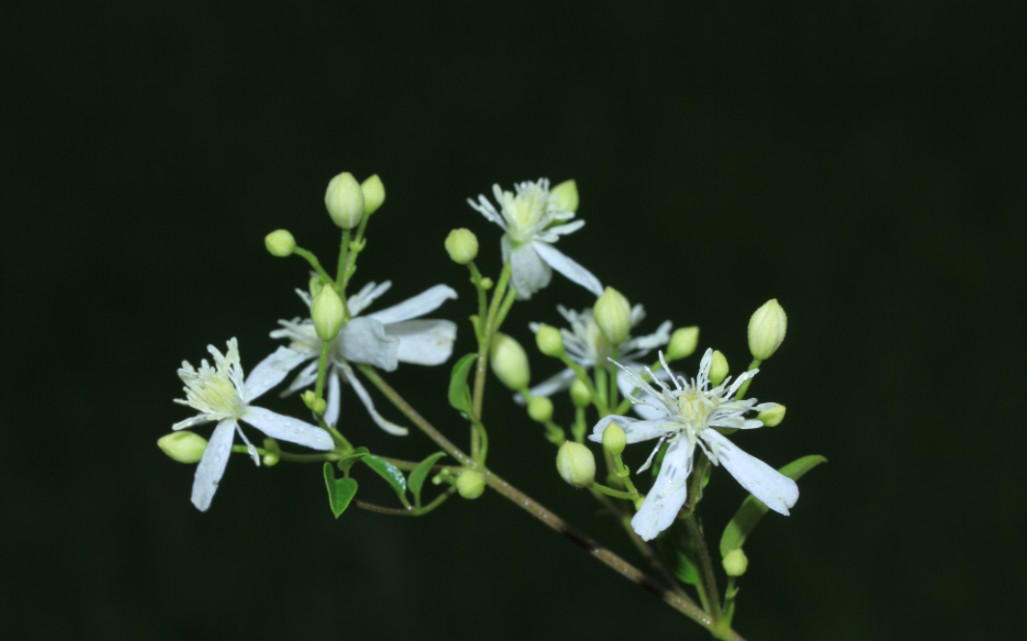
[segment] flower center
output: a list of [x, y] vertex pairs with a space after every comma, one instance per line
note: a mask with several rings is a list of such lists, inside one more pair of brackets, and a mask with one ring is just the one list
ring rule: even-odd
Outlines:
[[219, 414], [229, 417], [238, 417], [242, 414], [243, 404], [239, 397], [235, 386], [229, 378], [228, 367], [222, 369], [206, 368], [200, 372], [196, 379], [188, 383], [187, 400], [191, 406], [205, 412]]
[[678, 415], [680, 422], [697, 432], [705, 428], [709, 418], [716, 408], [718, 403], [698, 389], [690, 388], [681, 391], [677, 401]]
[[511, 235], [515, 241], [524, 242], [534, 233], [542, 220], [546, 211], [547, 197], [546, 191], [535, 185], [519, 192], [512, 198], [507, 199], [505, 210], [510, 228]]

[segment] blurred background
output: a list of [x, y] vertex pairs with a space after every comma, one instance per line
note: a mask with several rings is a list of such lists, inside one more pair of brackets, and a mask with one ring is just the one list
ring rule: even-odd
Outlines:
[[[188, 502], [193, 469], [165, 459], [154, 442], [189, 411], [170, 402], [182, 394], [175, 368], [236, 335], [247, 367], [274, 348], [268, 333], [279, 319], [303, 313], [291, 289], [307, 279], [304, 263], [267, 256], [262, 236], [287, 226], [302, 244], [330, 261], [339, 239], [323, 209], [324, 186], [339, 171], [382, 175], [389, 198], [371, 225], [357, 280], [393, 280], [385, 306], [444, 281], [461, 291], [436, 314], [460, 321], [473, 312], [473, 290], [441, 249], [448, 230], [463, 225], [479, 233], [482, 269], [497, 273], [499, 232], [466, 205], [465, 198], [540, 176], [577, 179], [585, 228], [558, 246], [647, 310], [646, 332], [665, 320], [702, 327], [701, 344], [720, 348], [735, 369], [748, 363], [744, 328], [753, 309], [776, 296], [789, 313], [789, 338], [756, 380], [751, 393], [790, 408], [782, 426], [739, 436], [741, 447], [776, 466], [812, 452], [831, 460], [802, 480], [802, 497], [790, 518], [769, 516], [746, 547], [751, 567], [741, 583], [736, 628], [749, 639], [1015, 638], [1027, 633], [1022, 598], [1025, 467], [1021, 418], [1023, 258], [1025, 183], [1022, 14], [940, 2], [727, 3], [280, 3], [112, 2], [25, 4], [1, 27], [7, 89], [3, 129], [6, 461], [2, 619], [16, 638], [135, 639], [518, 638], [709, 638], [703, 631], [490, 492], [474, 503], [455, 499], [425, 519], [398, 519], [352, 510], [337, 522], [329, 513], [319, 466], [231, 464], [211, 511], [201, 515]], [[492, 438], [490, 463], [509, 480], [641, 565], [616, 528], [554, 474], [553, 449], [497, 384], [485, 407]], [[449, 370], [406, 367], [389, 378], [458, 443], [466, 438], [443, 397]], [[551, 287], [513, 312], [507, 330], [530, 346], [529, 321], [558, 322], [555, 305], [591, 306], [587, 292], [557, 277]], [[425, 439], [386, 437], [349, 394], [344, 432], [377, 451], [416, 459], [434, 450]], [[719, 469], [703, 507], [713, 541], [745, 493]], [[388, 500], [388, 489], [365, 474], [365, 496]], [[273, 409], [298, 412], [297, 400], [271, 400]], [[466, 323], [455, 353], [472, 351]], [[539, 360], [536, 380], [559, 369]]]

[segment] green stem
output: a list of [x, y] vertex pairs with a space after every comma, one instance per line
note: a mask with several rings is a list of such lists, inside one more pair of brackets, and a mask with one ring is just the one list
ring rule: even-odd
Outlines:
[[305, 259], [326, 284], [333, 283], [332, 279], [324, 269], [315, 255], [311, 252], [300, 247], [296, 247], [294, 251], [295, 254]]
[[330, 341], [322, 341], [322, 345], [318, 367], [318, 374], [315, 389], [315, 398], [319, 399], [323, 398], [323, 394], [325, 382], [328, 357], [330, 345]]
[[[336, 461], [340, 459], [339, 453], [333, 451], [314, 454], [299, 454], [281, 451], [276, 452], [282, 461], [301, 463]], [[245, 445], [232, 445], [232, 453], [248, 454], [248, 450]], [[259, 447], [255, 447], [258, 455], [262, 457], [273, 452], [265, 448]]]
[[476, 288], [478, 300], [478, 321], [475, 328], [476, 332], [476, 337], [480, 344], [482, 340], [484, 331], [484, 324], [486, 320], [487, 312], [487, 298], [486, 291], [482, 284], [483, 276], [473, 261], [467, 264], [472, 277], [472, 282]]
[[637, 494], [632, 494], [631, 492], [627, 492], [614, 489], [595, 482], [591, 483], [588, 488], [611, 497], [633, 501], [637, 498]]
[[345, 291], [345, 287], [347, 260], [349, 254], [350, 236], [350, 229], [343, 229], [341, 235], [341, 241], [337, 264], [337, 273], [335, 281], [337, 291], [342, 297]]
[[710, 611], [715, 620], [719, 620], [722, 616], [719, 594], [710, 556], [703, 532], [694, 514], [689, 512], [683, 519], [690, 536], [695, 544], [696, 552], [700, 565], [700, 578], [699, 587], [706, 595]]
[[434, 510], [441, 505], [456, 491], [456, 487], [450, 487], [443, 493], [438, 496], [430, 502], [418, 508], [412, 507], [405, 509], [391, 508], [358, 499], [353, 502], [359, 508], [372, 512], [394, 516], [404, 516], [413, 517], [426, 515]]
[[[511, 276], [511, 267], [509, 261], [504, 266], [493, 294], [487, 317], [483, 321], [476, 365], [475, 380], [472, 401], [472, 417], [480, 423], [483, 411], [484, 391], [487, 369], [488, 358], [494, 329], [494, 325], [501, 299], [504, 295]], [[476, 460], [480, 460], [480, 437], [477, 429], [472, 425], [471, 441], [472, 457]]]

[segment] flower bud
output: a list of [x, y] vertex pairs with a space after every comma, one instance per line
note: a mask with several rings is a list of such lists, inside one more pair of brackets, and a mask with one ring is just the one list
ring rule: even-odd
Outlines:
[[724, 354], [718, 350], [714, 350], [712, 354], [712, 360], [709, 373], [709, 378], [712, 385], [717, 386], [725, 379], [729, 372], [729, 367], [728, 362]]
[[621, 344], [628, 336], [631, 326], [631, 308], [627, 299], [620, 292], [608, 286], [596, 302], [593, 309], [594, 319], [604, 337], [614, 346]]
[[541, 353], [547, 356], [559, 358], [565, 353], [565, 349], [562, 334], [558, 329], [548, 325], [541, 325], [536, 332], [536, 343], [538, 348]]
[[579, 379], [575, 379], [572, 383], [570, 389], [570, 395], [573, 403], [576, 407], [581, 408], [587, 407], [591, 403], [592, 397], [591, 393], [587, 385]]
[[548, 397], [540, 396], [535, 396], [529, 401], [527, 411], [530, 418], [535, 421], [540, 423], [544, 423], [548, 421], [552, 418], [553, 410], [553, 403]]
[[671, 361], [683, 359], [693, 354], [697, 346], [699, 334], [699, 327], [695, 326], [677, 328], [671, 335], [666, 352], [667, 361]]
[[571, 441], [566, 441], [559, 447], [556, 463], [558, 474], [569, 484], [576, 487], [586, 487], [594, 481], [596, 469], [594, 456], [589, 448], [582, 444]]
[[268, 467], [272, 467], [280, 462], [280, 448], [276, 440], [272, 438], [265, 438], [263, 444], [266, 453], [262, 458], [262, 463]]
[[621, 454], [626, 446], [626, 435], [623, 429], [616, 423], [611, 422], [606, 428], [603, 433], [602, 442], [604, 448], [612, 454], [617, 455]]
[[549, 199], [552, 206], [561, 211], [576, 212], [579, 205], [579, 196], [575, 180], [571, 179], [562, 182], [552, 188], [550, 191]]
[[177, 462], [191, 464], [199, 462], [207, 445], [207, 440], [192, 432], [183, 430], [170, 433], [158, 439], [157, 445], [168, 457]]
[[335, 224], [339, 227], [347, 230], [352, 229], [359, 224], [364, 214], [364, 200], [362, 188], [350, 172], [343, 172], [332, 178], [328, 185], [325, 196], [325, 204], [329, 214]]
[[267, 250], [272, 256], [279, 257], [288, 257], [294, 252], [296, 245], [294, 237], [288, 230], [282, 229], [278, 229], [268, 234], [265, 238], [265, 245]]
[[758, 412], [757, 419], [761, 421], [765, 427], [776, 427], [784, 420], [786, 412], [786, 407], [783, 405], [774, 403], [771, 408]]
[[324, 341], [330, 341], [334, 339], [344, 324], [345, 318], [343, 302], [332, 286], [326, 284], [314, 298], [311, 309], [311, 316], [315, 330], [319, 338]]
[[381, 180], [376, 173], [363, 181], [360, 185], [363, 199], [363, 214], [367, 216], [371, 215], [381, 207], [385, 200], [385, 189]]
[[479, 247], [478, 241], [475, 234], [469, 230], [464, 228], [458, 228], [452, 230], [448, 235], [445, 241], [445, 248], [451, 259], [454, 263], [461, 265], [466, 265], [475, 259], [477, 255]]
[[471, 500], [476, 499], [482, 495], [485, 489], [486, 484], [483, 476], [477, 471], [468, 469], [463, 471], [458, 477], [456, 481], [456, 488], [461, 497]]
[[505, 386], [514, 391], [519, 391], [526, 387], [530, 380], [530, 371], [527, 356], [521, 345], [513, 338], [505, 334], [497, 333], [493, 339], [490, 352], [491, 367], [494, 373]]
[[723, 566], [726, 574], [730, 577], [740, 577], [746, 573], [748, 562], [747, 557], [741, 548], [737, 548], [728, 552], [723, 559]]
[[771, 357], [781, 345], [785, 337], [787, 329], [787, 315], [776, 299], [771, 299], [753, 313], [748, 324], [748, 340], [750, 352], [756, 359], [765, 360]]

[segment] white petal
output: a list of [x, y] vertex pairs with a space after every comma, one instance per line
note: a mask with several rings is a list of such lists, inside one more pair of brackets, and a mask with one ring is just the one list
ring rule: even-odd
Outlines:
[[225, 469], [231, 452], [231, 448], [237, 425], [236, 420], [227, 420], [219, 423], [210, 438], [195, 472], [191, 500], [195, 507], [202, 511], [206, 511], [209, 507]]
[[457, 293], [448, 286], [440, 284], [432, 287], [419, 294], [393, 306], [367, 315], [367, 317], [377, 320], [387, 325], [416, 318], [435, 310], [447, 300], [457, 298]]
[[398, 366], [398, 357], [399, 339], [387, 336], [384, 326], [381, 322], [370, 318], [355, 318], [348, 322], [341, 330], [338, 338], [343, 356], [347, 361], [370, 364], [385, 371], [394, 371]]
[[624, 416], [611, 415], [600, 420], [594, 427], [592, 433], [588, 438], [593, 441], [601, 443], [603, 434], [610, 423], [616, 423], [624, 430], [627, 443], [631, 444], [662, 437], [681, 428], [679, 425], [662, 418], [647, 420], [641, 420]]
[[701, 431], [700, 436], [709, 446], [716, 458], [715, 462], [722, 465], [736, 480], [739, 484], [771, 509], [783, 515], [789, 515], [789, 510], [797, 501], [799, 494], [798, 486], [795, 481], [785, 476], [765, 463], [741, 450], [728, 439], [711, 428]]
[[340, 412], [341, 402], [340, 374], [334, 367], [327, 373], [327, 384], [328, 386], [324, 419], [327, 424], [334, 427], [338, 427], [338, 421]]
[[551, 267], [572, 281], [587, 289], [597, 296], [602, 294], [603, 288], [598, 278], [585, 268], [565, 255], [550, 244], [535, 241], [534, 247], [543, 260]]
[[175, 423], [172, 427], [173, 430], [185, 429], [214, 420], [206, 414], [198, 414], [194, 416]]
[[351, 295], [347, 300], [347, 308], [352, 316], [357, 316], [375, 300], [386, 292], [391, 288], [391, 281], [386, 281], [380, 284], [370, 281], [362, 289], [355, 294]]
[[625, 343], [622, 348], [622, 352], [638, 350], [643, 353], [646, 353], [668, 343], [670, 338], [670, 331], [673, 324], [669, 321], [665, 321], [651, 334], [632, 338]]
[[298, 390], [310, 387], [316, 383], [319, 362], [314, 360], [301, 370], [290, 384], [280, 395], [285, 396]]
[[431, 320], [421, 319], [389, 324], [385, 328], [388, 336], [400, 339], [397, 357], [400, 362], [424, 365], [437, 365], [445, 362], [451, 356], [457, 329], [456, 324], [447, 320]]
[[523, 300], [530, 298], [532, 294], [546, 287], [551, 280], [552, 276], [551, 270], [535, 250], [535, 246], [543, 243], [526, 243], [513, 248], [509, 252], [512, 273], [511, 277], [513, 285], [517, 290], [519, 298]]
[[[656, 419], [665, 415], [665, 411], [644, 403], [632, 404], [632, 410], [643, 419]], [[617, 380], [618, 389], [624, 397], [635, 396], [644, 392], [637, 389], [633, 381], [627, 376], [618, 375]], [[632, 367], [634, 364], [626, 362], [625, 366]]]
[[309, 357], [306, 353], [297, 351], [285, 346], [281, 346], [273, 353], [264, 359], [251, 371], [244, 384], [243, 401], [248, 402], [258, 397], [282, 381], [288, 373], [297, 367]]
[[255, 465], [260, 466], [260, 458], [256, 448], [251, 442], [237, 423], [236, 426], [236, 431], [239, 436], [245, 445], [248, 454], [249, 454]]
[[385, 431], [391, 434], [399, 436], [403, 436], [408, 434], [408, 429], [391, 422], [383, 418], [376, 410], [369, 394], [354, 374], [352, 369], [346, 368], [347, 381], [348, 381], [376, 424]]
[[[554, 375], [528, 390], [532, 396], [550, 396], [558, 392], [569, 388], [576, 377], [574, 371], [568, 368]], [[519, 402], [523, 402], [522, 398]]]
[[687, 482], [692, 466], [692, 446], [687, 438], [678, 438], [671, 442], [664, 456], [659, 473], [652, 487], [646, 496], [640, 509], [631, 520], [632, 529], [645, 541], [653, 540], [658, 534], [672, 525], [687, 498]]
[[240, 419], [259, 429], [268, 436], [277, 439], [294, 443], [318, 450], [330, 450], [334, 448], [334, 443], [329, 433], [319, 427], [295, 418], [279, 414], [263, 408], [250, 406]]

